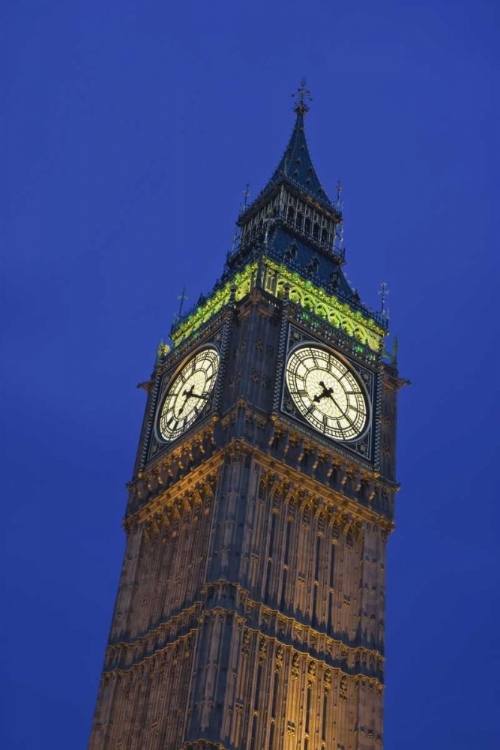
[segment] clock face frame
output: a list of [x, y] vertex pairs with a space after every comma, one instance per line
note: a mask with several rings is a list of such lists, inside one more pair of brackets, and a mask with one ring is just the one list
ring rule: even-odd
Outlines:
[[351, 365], [337, 354], [325, 347], [321, 347], [314, 343], [301, 343], [290, 351], [286, 366], [286, 383], [290, 396], [301, 415], [313, 428], [325, 436], [344, 443], [351, 443], [363, 437], [369, 429], [371, 421], [370, 401], [365, 386]]
[[158, 413], [157, 426], [157, 437], [164, 442], [172, 442], [185, 433], [202, 414], [213, 392], [215, 386], [220, 364], [220, 358], [219, 351], [213, 346], [206, 346], [193, 353], [181, 366], [170, 382]]

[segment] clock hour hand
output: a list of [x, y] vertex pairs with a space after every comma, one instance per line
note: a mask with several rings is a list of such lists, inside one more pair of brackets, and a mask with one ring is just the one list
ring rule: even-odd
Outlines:
[[205, 400], [208, 398], [208, 395], [198, 394], [194, 393], [194, 384], [188, 389], [184, 390], [183, 394], [184, 398], [184, 401], [178, 412], [178, 416], [180, 416], [185, 408], [186, 404], [190, 398], [195, 398]]
[[177, 416], [181, 415], [184, 409], [189, 398], [193, 396], [194, 394], [193, 395], [194, 386], [191, 386], [191, 388], [184, 391], [182, 395], [184, 396], [184, 401], [180, 408]]
[[313, 397], [313, 400], [317, 403], [323, 398], [328, 397], [333, 398], [332, 396], [333, 388], [326, 388], [324, 381], [319, 381], [319, 384], [323, 389], [322, 393]]

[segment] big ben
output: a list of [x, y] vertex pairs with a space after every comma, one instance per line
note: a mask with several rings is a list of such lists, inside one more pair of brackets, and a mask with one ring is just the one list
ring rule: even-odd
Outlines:
[[366, 307], [346, 277], [341, 200], [330, 200], [313, 167], [305, 136], [308, 92], [303, 84], [297, 94], [293, 132], [278, 166], [256, 200], [244, 206], [237, 220], [238, 238], [212, 291], [176, 321], [170, 335], [172, 346], [160, 345], [152, 377], [146, 382], [147, 404], [125, 516], [126, 548], [89, 746], [91, 750], [292, 750], [373, 750], [383, 745], [384, 643], [386, 544], [393, 527], [395, 497], [398, 487], [395, 475], [396, 402], [401, 384], [394, 358], [386, 354], [387, 317]]

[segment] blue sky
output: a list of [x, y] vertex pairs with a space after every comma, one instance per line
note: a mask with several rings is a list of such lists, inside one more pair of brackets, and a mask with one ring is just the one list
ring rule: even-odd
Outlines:
[[0, 201], [3, 445], [1, 452], [4, 518], [4, 709], [0, 743], [5, 750], [86, 748], [123, 551], [122, 520], [144, 406], [144, 393], [134, 387], [149, 376], [159, 338], [166, 338], [184, 284], [191, 304], [220, 276], [246, 182], [255, 197], [278, 163], [294, 123], [291, 94], [305, 75], [314, 98], [307, 119], [308, 142], [318, 174], [331, 197], [338, 178], [344, 183], [346, 273], [366, 303], [377, 308], [379, 282], [388, 282], [391, 329], [400, 339], [400, 373], [413, 382], [400, 395], [397, 530], [389, 541], [385, 750], [496, 749], [499, 688], [498, 421], [498, 358], [499, 10], [496, 2], [307, 1], [200, 2], [7, 0], [0, 8]]

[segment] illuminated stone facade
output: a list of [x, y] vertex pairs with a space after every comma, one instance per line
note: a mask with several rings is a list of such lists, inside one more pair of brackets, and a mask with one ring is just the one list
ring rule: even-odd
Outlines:
[[[394, 524], [396, 395], [401, 385], [394, 362], [383, 355], [388, 321], [364, 307], [342, 273], [340, 202], [331, 203], [321, 187], [309, 157], [304, 134], [304, 97], [296, 108], [297, 119], [287, 151], [266, 188], [239, 218], [240, 239], [212, 293], [175, 325], [171, 333], [173, 348], [160, 346], [153, 376], [146, 385], [148, 399], [135, 473], [131, 483], [125, 525], [127, 545], [90, 742], [90, 750], [180, 750], [189, 748], [339, 750], [371, 750], [383, 744], [385, 569], [386, 542]], [[289, 351], [300, 343], [314, 342], [341, 355], [364, 384], [370, 403], [370, 427], [356, 442], [333, 442], [312, 428], [295, 409], [286, 388], [284, 375]], [[207, 345], [218, 348], [221, 363], [216, 386], [197, 421], [178, 439], [168, 444], [158, 435], [158, 414], [169, 384], [193, 351]]]

